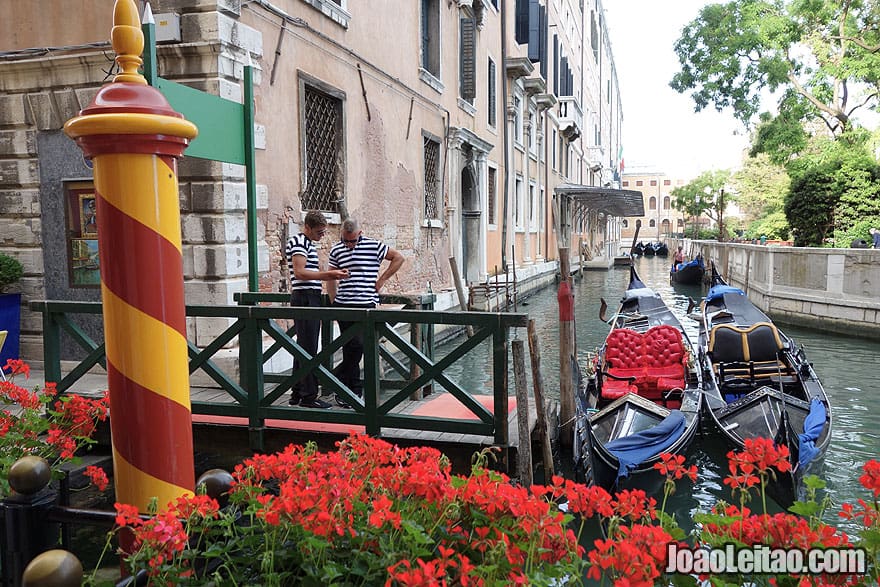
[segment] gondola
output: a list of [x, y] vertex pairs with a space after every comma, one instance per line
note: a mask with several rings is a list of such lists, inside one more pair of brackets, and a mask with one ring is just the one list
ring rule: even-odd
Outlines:
[[[663, 479], [653, 467], [662, 453], [683, 454], [688, 450], [698, 428], [701, 409], [701, 371], [695, 368], [695, 350], [680, 323], [658, 294], [641, 282], [635, 270], [630, 268], [630, 281], [617, 313], [610, 321], [612, 326], [592, 366], [593, 371], [577, 394], [576, 415], [575, 467], [581, 478], [612, 491], [635, 486], [653, 492], [659, 490]], [[604, 300], [600, 317], [604, 320]]]
[[772, 439], [776, 445], [786, 445], [789, 449], [792, 468], [789, 473], [777, 473], [767, 487], [767, 493], [783, 508], [788, 508], [794, 500], [803, 497], [801, 481], [805, 475], [816, 470], [830, 442], [832, 418], [828, 398], [802, 347], [776, 327], [770, 319], [750, 301], [743, 291], [727, 284], [711, 263], [711, 287], [702, 305], [699, 341], [706, 393], [704, 408], [729, 445], [737, 450], [743, 448], [745, 439], [763, 437]]
[[655, 256], [668, 257], [668, 247], [665, 243], [657, 241], [651, 244], [654, 250]]
[[651, 257], [655, 255], [655, 250], [652, 243], [648, 243], [643, 245], [642, 250], [642, 254], [646, 257]]
[[702, 256], [700, 255], [687, 262], [681, 263], [673, 263], [670, 272], [670, 282], [680, 284], [695, 285], [701, 283], [705, 273], [705, 266]]

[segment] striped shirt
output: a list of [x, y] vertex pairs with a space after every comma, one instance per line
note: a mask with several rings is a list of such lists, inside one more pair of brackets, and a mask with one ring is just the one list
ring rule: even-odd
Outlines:
[[304, 233], [300, 233], [290, 238], [287, 242], [285, 248], [285, 252], [288, 259], [288, 265], [290, 276], [292, 290], [314, 290], [321, 291], [321, 284], [320, 280], [300, 280], [296, 279], [294, 273], [293, 256], [301, 256], [306, 258], [306, 262], [305, 269], [313, 271], [319, 271], [319, 267], [317, 251], [312, 241], [306, 237]]
[[376, 282], [378, 277], [380, 265], [387, 255], [389, 250], [387, 245], [377, 240], [361, 236], [356, 246], [352, 249], [347, 248], [344, 243], [338, 242], [332, 247], [329, 257], [329, 267], [335, 269], [349, 269], [350, 278], [337, 281], [337, 293], [334, 301], [340, 304], [363, 305], [371, 303], [378, 304], [379, 296], [376, 290]]

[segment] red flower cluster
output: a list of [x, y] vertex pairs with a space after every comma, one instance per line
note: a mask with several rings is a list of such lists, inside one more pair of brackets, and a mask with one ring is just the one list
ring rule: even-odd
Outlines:
[[727, 454], [730, 475], [724, 479], [724, 483], [732, 488], [745, 490], [766, 481], [769, 475], [773, 475], [772, 468], [782, 472], [787, 472], [791, 470], [790, 453], [788, 447], [784, 445], [776, 446], [771, 439], [763, 437], [744, 439], [744, 450], [739, 452], [731, 451]]
[[62, 464], [76, 459], [76, 452], [94, 442], [91, 438], [98, 421], [106, 420], [108, 403], [107, 397], [94, 399], [73, 395], [58, 397], [56, 385], [48, 382], [43, 389], [30, 391], [16, 384], [14, 380], [18, 375], [29, 379], [30, 367], [22, 361], [8, 360], [7, 365], [13, 375], [11, 380], [0, 382], [0, 403], [7, 405], [0, 412], [0, 498], [9, 492], [7, 470], [21, 457], [31, 455], [43, 457], [48, 461], [56, 477], [61, 475], [59, 468]]
[[[198, 497], [181, 499], [151, 521], [143, 523], [134, 510], [118, 503], [119, 527], [133, 526], [139, 550], [128, 559], [132, 565], [150, 569], [157, 584], [193, 568], [194, 553], [185, 547], [196, 539], [223, 560], [223, 572], [235, 577], [285, 577], [281, 584], [309, 584], [326, 581], [338, 573], [356, 573], [350, 584], [421, 585], [531, 585], [536, 577], [576, 577], [583, 571], [583, 549], [569, 523], [574, 516], [563, 512], [549, 497], [567, 499], [583, 511], [591, 508], [591, 489], [556, 478], [552, 486], [527, 488], [513, 485], [505, 475], [475, 466], [469, 476], [452, 476], [449, 461], [433, 448], [400, 448], [375, 438], [354, 434], [338, 444], [338, 451], [319, 453], [314, 446], [291, 446], [276, 455], [255, 455], [234, 468], [229, 510], [208, 509], [209, 518], [201, 519], [199, 508], [189, 507]], [[645, 509], [644, 495], [634, 495], [620, 506], [635, 515]], [[608, 512], [612, 502], [606, 492], [597, 508]], [[215, 541], [236, 545], [235, 552], [224, 551]], [[228, 516], [243, 516], [248, 522], [230, 523]], [[191, 514], [188, 523], [182, 525], [172, 520]]]

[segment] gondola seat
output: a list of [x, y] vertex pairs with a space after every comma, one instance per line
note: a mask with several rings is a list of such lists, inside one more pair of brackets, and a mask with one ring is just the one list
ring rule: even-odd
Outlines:
[[671, 390], [685, 388], [685, 366], [687, 358], [681, 332], [671, 325], [660, 325], [651, 328], [643, 334], [624, 328], [612, 330], [606, 341], [605, 356], [605, 367], [601, 394], [604, 399], [615, 399], [629, 393], [635, 393], [653, 401], [666, 401]]
[[648, 380], [651, 384], [651, 394], [645, 396], [651, 399], [663, 399], [665, 392], [675, 389], [684, 389], [685, 385], [687, 354], [686, 354], [681, 332], [673, 326], [663, 324], [652, 327], [643, 335], [645, 355], [645, 373]]
[[606, 341], [601, 396], [606, 399], [615, 399], [631, 392], [635, 394], [638, 390], [637, 384], [644, 381], [643, 342], [642, 335], [634, 330], [623, 328], [611, 330]]
[[758, 379], [792, 375], [792, 371], [782, 359], [782, 352], [786, 346], [774, 324], [767, 322], [760, 322], [747, 327], [741, 327], [731, 324], [721, 324], [712, 328], [707, 351], [722, 390], [732, 399], [751, 390], [755, 386]]

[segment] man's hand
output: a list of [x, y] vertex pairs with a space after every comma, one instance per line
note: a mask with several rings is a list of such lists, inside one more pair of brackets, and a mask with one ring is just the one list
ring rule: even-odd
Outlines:
[[333, 279], [348, 279], [350, 276], [349, 269], [331, 269], [327, 271]]

